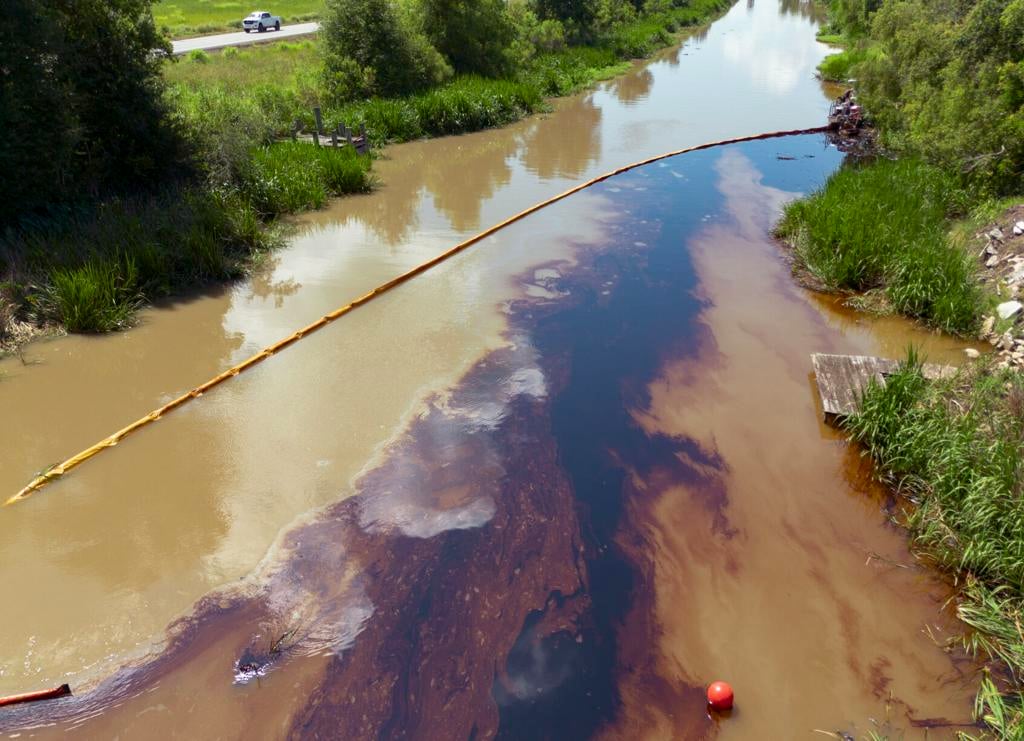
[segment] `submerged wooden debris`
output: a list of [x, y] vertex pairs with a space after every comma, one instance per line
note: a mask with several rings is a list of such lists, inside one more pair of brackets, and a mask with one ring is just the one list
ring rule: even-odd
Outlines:
[[[853, 355], [811, 354], [812, 362], [826, 422], [834, 423], [857, 412], [863, 392], [872, 380], [884, 385], [887, 376], [892, 374], [899, 368], [899, 361], [877, 357]], [[931, 380], [947, 377], [956, 371], [955, 367], [925, 363], [922, 367], [923, 376]]]

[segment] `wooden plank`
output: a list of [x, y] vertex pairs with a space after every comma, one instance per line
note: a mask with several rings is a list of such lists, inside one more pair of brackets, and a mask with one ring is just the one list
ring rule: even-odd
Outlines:
[[[884, 385], [886, 377], [897, 370], [899, 362], [894, 360], [867, 356], [849, 355], [811, 354], [817, 386], [826, 420], [830, 421], [856, 413], [862, 395], [872, 380]], [[955, 367], [932, 364], [922, 364], [922, 375], [930, 380], [948, 377], [957, 371]]]
[[847, 416], [856, 412], [861, 395], [872, 379], [884, 384], [884, 371], [894, 370], [895, 362], [867, 356], [853, 356], [818, 354], [813, 354], [812, 359], [817, 385], [826, 419], [832, 416]]

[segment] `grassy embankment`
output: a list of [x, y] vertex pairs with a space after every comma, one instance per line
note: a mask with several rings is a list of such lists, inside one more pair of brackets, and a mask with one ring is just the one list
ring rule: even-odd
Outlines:
[[173, 38], [180, 38], [211, 33], [241, 29], [241, 19], [256, 9], [265, 9], [281, 17], [285, 23], [303, 22], [316, 19], [323, 12], [323, 0], [283, 0], [262, 4], [239, 0], [162, 0], [153, 5], [153, 15], [158, 27]]
[[861, 413], [849, 421], [850, 434], [865, 445], [889, 481], [908, 504], [899, 520], [910, 531], [915, 552], [925, 562], [951, 575], [957, 588], [957, 614], [972, 630], [962, 638], [964, 648], [1002, 663], [998, 685], [1007, 695], [1002, 697], [986, 674], [978, 705], [996, 739], [1024, 738], [1021, 679], [1024, 675], [1024, 602], [1021, 595], [1024, 573], [1024, 378], [1018, 371], [990, 369], [981, 361], [952, 380], [926, 383], [914, 357], [882, 387], [874, 386], [866, 392]]
[[[239, 275], [251, 260], [275, 242], [275, 230], [265, 228], [279, 215], [322, 206], [328, 197], [367, 190], [372, 184], [369, 159], [346, 152], [281, 141], [297, 117], [312, 125], [311, 108], [325, 98], [319, 71], [320, 57], [313, 41], [304, 41], [207, 55], [203, 53], [167, 63], [168, 99], [180, 126], [188, 132], [207, 178], [203, 187], [170, 186], [164, 196], [106, 201], [100, 206], [69, 209], [0, 237], [0, 274], [12, 277], [0, 286], [0, 308], [19, 319], [84, 332], [114, 330], [129, 324], [136, 309], [150, 299]], [[547, 96], [564, 95], [626, 70], [629, 59], [644, 56], [670, 43], [676, 29], [698, 23], [729, 4], [726, 0], [697, 0], [691, 5], [624, 24], [590, 44], [538, 55], [510, 80], [460, 76], [437, 88], [401, 98], [361, 100], [323, 108], [325, 119], [355, 127], [365, 123], [373, 145], [472, 131], [507, 124], [543, 108]]]
[[822, 190], [788, 207], [777, 232], [794, 245], [797, 267], [811, 273], [825, 290], [859, 292], [861, 307], [895, 311], [955, 334], [968, 335], [975, 331], [988, 302], [976, 278], [972, 257], [949, 240], [949, 218], [965, 212], [967, 195], [947, 172], [916, 159], [893, 161], [883, 159], [874, 163], [848, 166], [836, 173]]
[[277, 234], [266, 225], [278, 215], [322, 206], [329, 196], [369, 190], [369, 159], [344, 150], [322, 149], [288, 143], [255, 148], [248, 156], [243, 171], [220, 187], [170, 187], [161, 195], [107, 200], [97, 207], [68, 208], [38, 223], [0, 235], [0, 270], [13, 278], [0, 285], [0, 300], [11, 312], [40, 324], [56, 324], [71, 332], [111, 331], [130, 325], [136, 308], [155, 298], [181, 292], [194, 286], [237, 278], [257, 255], [276, 244]]
[[[828, 29], [845, 48], [822, 64], [823, 77], [844, 81], [854, 77], [859, 99], [874, 119], [885, 156], [844, 167], [818, 192], [788, 208], [778, 231], [793, 244], [797, 265], [825, 289], [856, 292], [860, 305], [899, 312], [948, 332], [974, 337], [995, 302], [1013, 297], [1017, 288], [994, 281], [979, 282], [978, 240], [974, 235], [1010, 206], [1021, 203], [1022, 142], [1019, 132], [1024, 119], [1024, 3], [1019, 0], [974, 0], [954, 6], [917, 0], [887, 0], [868, 4], [854, 0], [831, 0], [834, 27]], [[1024, 739], [1024, 427], [1024, 378], [1019, 370], [997, 367], [992, 358], [981, 357], [949, 381], [925, 382], [913, 352], [902, 371], [866, 392], [860, 414], [848, 422], [851, 436], [864, 444], [905, 504], [898, 520], [909, 530], [916, 555], [947, 574], [955, 585], [958, 614], [969, 627], [961, 645], [993, 663], [982, 677], [975, 714], [985, 725], [981, 738]], [[1011, 319], [996, 322], [997, 331], [1021, 332]]]

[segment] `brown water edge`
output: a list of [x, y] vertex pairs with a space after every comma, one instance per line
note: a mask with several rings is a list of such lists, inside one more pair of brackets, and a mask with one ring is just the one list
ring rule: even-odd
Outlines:
[[[496, 681], [519, 693], [504, 664], [530, 614], [545, 613], [534, 629], [537, 639], [565, 633], [587, 642], [588, 582], [576, 502], [548, 428], [550, 398], [566, 380], [565, 359], [549, 358], [543, 371], [525, 328], [575, 302], [577, 296], [609, 290], [615, 277], [595, 267], [599, 244], [579, 248], [577, 264], [557, 260], [522, 274], [516, 282], [527, 295], [508, 304], [507, 345], [488, 354], [449, 392], [435, 396], [357, 484], [358, 495], [330, 506], [286, 535], [271, 566], [251, 581], [248, 593], [212, 595], [172, 629], [173, 639], [158, 659], [118, 673], [89, 694], [0, 716], [0, 728], [43, 738], [72, 731], [92, 737], [160, 738], [282, 736], [288, 728], [302, 738], [490, 738], [498, 731], [498, 709], [491, 695]], [[240, 657], [260, 679], [232, 687], [230, 675]], [[699, 688], [673, 687], [673, 697], [689, 694], [692, 707], [699, 707]], [[293, 631], [275, 656], [266, 648]], [[705, 726], [700, 713], [686, 722]]]
[[[480, 246], [463, 261], [405, 288], [384, 313], [353, 315], [344, 324], [168, 418], [0, 518], [0, 626], [0, 695], [68, 681], [77, 689], [89, 685], [131, 656], [158, 649], [167, 625], [209, 591], [249, 576], [283, 528], [303, 513], [352, 493], [351, 481], [403, 427], [431, 392], [448, 387], [500, 340], [506, 321], [499, 308], [509, 276], [560, 253], [562, 236], [579, 237], [593, 210], [578, 200], [548, 221], [543, 217], [515, 235]], [[302, 217], [297, 235], [259, 274], [218, 294], [179, 301], [168, 309], [143, 311], [140, 328], [107, 337], [68, 337], [27, 347], [25, 367], [15, 357], [0, 361], [0, 491], [15, 493], [40, 469], [80, 450], [192, 385], [485, 226], [599, 172], [680, 146], [761, 131], [797, 128], [822, 121], [828, 104], [811, 72], [825, 53], [805, 4], [763, 2], [737, 5], [703, 34], [593, 91], [558, 102], [555, 112], [499, 130], [391, 147], [378, 169], [385, 185], [374, 194], [332, 202], [325, 210]]]
[[[962, 355], [960, 342], [923, 331], [902, 320], [855, 317], [794, 286], [786, 264], [767, 235], [786, 194], [770, 190], [742, 155], [731, 149], [719, 162], [721, 192], [725, 194], [731, 222], [710, 226], [689, 243], [706, 303], [700, 352], [667, 365], [651, 387], [651, 408], [637, 411], [636, 419], [648, 432], [691, 436], [722, 457], [726, 467], [727, 529], [719, 524], [720, 511], [699, 506], [709, 495], [708, 488], [638, 480], [630, 518], [642, 538], [633, 548], [653, 553], [657, 620], [662, 629], [654, 647], [660, 675], [671, 683], [727, 678], [737, 691], [738, 711], [719, 725], [722, 738], [804, 738], [817, 729], [861, 734], [869, 730], [896, 732], [900, 738], [953, 738], [953, 723], [969, 723], [976, 682], [971, 662], [948, 655], [932, 643], [928, 630], [941, 640], [963, 629], [944, 606], [950, 588], [911, 560], [903, 533], [885, 524], [885, 492], [871, 481], [859, 452], [823, 424], [809, 380], [809, 354], [816, 351], [900, 355], [911, 341], [937, 361], [957, 362]], [[642, 697], [643, 685], [634, 685], [629, 692]]]
[[[919, 631], [926, 622], [949, 627], [936, 613], [943, 587], [905, 569], [865, 567], [866, 553], [906, 563], [905, 542], [883, 528], [879, 510], [847, 487], [849, 450], [815, 420], [805, 348], [873, 347], [871, 329], [845, 340], [829, 329], [825, 317], [791, 284], [766, 232], [784, 195], [760, 185], [748, 162], [727, 153], [720, 183], [735, 223], [711, 227], [690, 245], [701, 273], [704, 328], [700, 344], [685, 350], [670, 342], [647, 407], [633, 410], [654, 448], [675, 450], [675, 464], [627, 447], [608, 451], [630, 474], [621, 495], [628, 508], [613, 544], [594, 540], [592, 516], [569, 484], [549, 427], [550, 406], [573, 370], [556, 346], [538, 355], [529, 331], [590, 297], [615, 295], [619, 265], [643, 263], [646, 246], [622, 235], [576, 247], [577, 263], [556, 262], [519, 275], [527, 296], [507, 303], [505, 344], [480, 361], [447, 393], [435, 396], [359, 480], [356, 495], [287, 534], [273, 563], [241, 595], [208, 597], [176, 630], [171, 647], [156, 661], [120, 673], [89, 695], [0, 717], [2, 724], [31, 723], [40, 738], [72, 729], [89, 737], [322, 737], [491, 737], [499, 722], [494, 693], [517, 697], [534, 689], [505, 659], [518, 650], [543, 652], [553, 638], [598, 654], [610, 638], [594, 631], [592, 564], [596, 552], [613, 546], [629, 557], [636, 579], [629, 609], [616, 638], [617, 724], [604, 729], [606, 737], [698, 738], [717, 732], [704, 713], [700, 685], [721, 674], [736, 684], [741, 708], [718, 732], [784, 738], [882, 717], [888, 689], [915, 719], [940, 718], [950, 708], [969, 712], [970, 684]], [[239, 657], [264, 676], [240, 687], [229, 683]], [[287, 635], [278, 656], [268, 648]]]

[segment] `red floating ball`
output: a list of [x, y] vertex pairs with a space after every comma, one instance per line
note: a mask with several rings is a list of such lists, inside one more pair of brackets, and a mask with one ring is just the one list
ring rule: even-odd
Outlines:
[[713, 710], [720, 711], [730, 710], [733, 706], [734, 700], [734, 694], [731, 686], [727, 683], [720, 681], [716, 681], [709, 686], [707, 690], [707, 699], [710, 706]]

